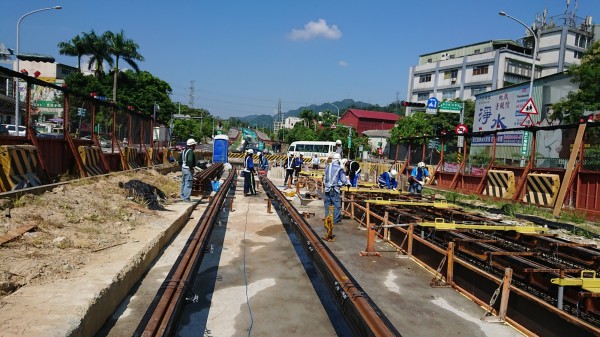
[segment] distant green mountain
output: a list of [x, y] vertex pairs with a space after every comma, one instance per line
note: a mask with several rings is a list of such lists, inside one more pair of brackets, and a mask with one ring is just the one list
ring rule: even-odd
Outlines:
[[[329, 110], [332, 114], [336, 115], [338, 111], [335, 107], [328, 103], [324, 103], [319, 105], [314, 104], [307, 106], [303, 106], [293, 110], [290, 110], [284, 113], [284, 118], [291, 117], [298, 117], [303, 110], [311, 110], [316, 113]], [[379, 108], [379, 106], [359, 101], [355, 101], [351, 99], [343, 99], [345, 100], [333, 102], [340, 110], [340, 117], [345, 111], [345, 110], [350, 108], [370, 110], [371, 109]], [[250, 115], [248, 116], [238, 118], [243, 122], [249, 123], [251, 127], [257, 126], [262, 127], [266, 124], [272, 127], [275, 115]]]

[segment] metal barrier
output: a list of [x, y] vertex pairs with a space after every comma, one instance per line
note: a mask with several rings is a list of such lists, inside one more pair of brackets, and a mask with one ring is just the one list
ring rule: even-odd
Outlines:
[[527, 175], [526, 193], [522, 200], [529, 203], [533, 203], [544, 206], [552, 206], [558, 194], [560, 186], [560, 178], [558, 174], [538, 174], [535, 173]]
[[16, 187], [19, 188], [38, 186], [43, 184], [37, 174], [38, 169], [37, 150], [34, 146], [28, 145], [2, 145], [0, 148], [0, 183], [3, 193], [12, 190]]
[[109, 173], [104, 167], [101, 156], [104, 156], [101, 148], [94, 146], [78, 146], [78, 152], [81, 158], [83, 164], [83, 168], [85, 172], [85, 175], [92, 176], [104, 174]]
[[513, 171], [497, 170], [489, 170], [487, 176], [487, 186], [484, 191], [484, 195], [507, 199], [511, 199], [515, 192], [515, 177]]
[[123, 169], [130, 170], [140, 168], [140, 166], [137, 162], [137, 151], [135, 148], [127, 147], [123, 147], [122, 150], [124, 154], [127, 167]]

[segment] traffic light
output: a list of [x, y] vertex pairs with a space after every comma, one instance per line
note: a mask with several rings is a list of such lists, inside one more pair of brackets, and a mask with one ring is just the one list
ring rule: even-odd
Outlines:
[[401, 105], [405, 107], [425, 107], [425, 103], [412, 102], [402, 101], [401, 100]]

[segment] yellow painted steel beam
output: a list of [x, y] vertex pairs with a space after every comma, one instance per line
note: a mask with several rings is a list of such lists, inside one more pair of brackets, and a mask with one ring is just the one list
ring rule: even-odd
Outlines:
[[587, 291], [594, 293], [600, 293], [600, 278], [596, 278], [596, 271], [592, 270], [582, 270], [579, 278], [555, 278], [551, 279], [551, 283], [556, 284], [560, 286], [578, 286]]
[[546, 230], [546, 228], [539, 226], [526, 226], [504, 225], [496, 225], [484, 223], [467, 223], [447, 222], [443, 219], [438, 218], [433, 222], [421, 222], [416, 224], [423, 227], [431, 227], [435, 228], [439, 230], [455, 230], [464, 229], [485, 230], [508, 231], [515, 231], [521, 233], [533, 233], [542, 232]]
[[394, 195], [407, 194], [409, 193], [405, 192], [399, 190], [395, 190], [380, 188], [371, 188], [351, 187], [347, 188], [342, 186], [342, 190], [345, 191], [353, 192], [358, 193], [378, 193]]
[[385, 200], [378, 198], [373, 200], [365, 200], [365, 202], [373, 204], [382, 205], [392, 205], [415, 206], [432, 206], [436, 208], [441, 208], [448, 209], [446, 208], [458, 207], [453, 204], [449, 204], [446, 200], [432, 201], [417, 201], [395, 200]]

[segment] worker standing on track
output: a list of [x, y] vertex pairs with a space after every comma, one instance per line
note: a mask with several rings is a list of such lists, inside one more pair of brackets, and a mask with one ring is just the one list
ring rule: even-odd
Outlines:
[[378, 183], [380, 188], [384, 188], [396, 190], [397, 188], [398, 183], [396, 180], [397, 171], [394, 169], [389, 170], [391, 171], [387, 171], [381, 174], [378, 179]]
[[315, 153], [311, 161], [313, 171], [314, 170], [318, 170], [319, 168], [320, 163], [320, 159], [318, 157], [316, 153]]
[[341, 212], [341, 192], [340, 188], [343, 186], [349, 186], [350, 184], [346, 177], [340, 162], [341, 157], [338, 153], [334, 154], [332, 163], [325, 168], [325, 172], [323, 180], [324, 184], [324, 195], [323, 195], [325, 210], [325, 217], [329, 216], [329, 208], [332, 204], [334, 207], [334, 224], [340, 223], [342, 219]]
[[426, 167], [424, 162], [419, 162], [415, 168], [414, 167], [409, 178], [409, 193], [414, 193], [421, 194], [422, 190], [422, 186], [429, 180], [429, 173]]
[[294, 170], [294, 153], [290, 152], [288, 156], [288, 157], [284, 163], [285, 172], [286, 172], [285, 176], [284, 185], [285, 187], [287, 184], [287, 188], [291, 189], [292, 187], [293, 178]]
[[294, 181], [297, 182], [298, 180], [299, 174], [302, 168], [303, 162], [303, 155], [301, 154], [296, 154], [294, 160], [293, 169], [294, 167], [294, 174], [295, 178]]
[[244, 166], [243, 170], [244, 178], [244, 196], [257, 195], [255, 187], [254, 174], [255, 168], [254, 170], [253, 155], [253, 150], [249, 149], [244, 159]]
[[186, 143], [186, 147], [183, 152], [182, 152], [178, 162], [182, 168], [182, 172], [180, 194], [182, 201], [187, 202], [191, 202], [191, 195], [193, 180], [193, 168], [195, 164], [196, 160], [194, 151], [196, 143], [195, 139], [189, 138]]

